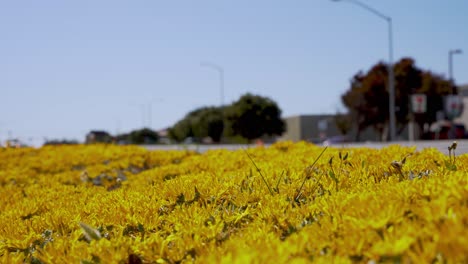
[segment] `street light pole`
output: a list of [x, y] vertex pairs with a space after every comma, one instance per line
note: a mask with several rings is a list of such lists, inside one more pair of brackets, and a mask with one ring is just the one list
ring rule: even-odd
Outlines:
[[149, 101], [146, 103], [135, 104], [135, 103], [129, 104], [132, 106], [138, 106], [140, 107], [142, 123], [142, 128], [145, 128], [147, 125], [147, 128], [151, 128], [152, 126], [152, 104], [154, 103], [161, 102], [164, 100], [160, 98], [157, 99]]
[[457, 49], [453, 50], [449, 50], [449, 80], [453, 86], [453, 58], [452, 58], [454, 54], [461, 54], [462, 52], [462, 50], [460, 49]]
[[[449, 81], [452, 87], [452, 92], [455, 93], [456, 91], [455, 92], [456, 87], [453, 79], [453, 58], [452, 58], [454, 54], [461, 54], [463, 50], [459, 49], [454, 49], [456, 50], [449, 50], [449, 57], [448, 55], [449, 63]], [[456, 134], [454, 125], [453, 124], [453, 118], [450, 118], [451, 124], [450, 134], [450, 138], [456, 138]]]
[[221, 141], [223, 135], [226, 130], [225, 128], [226, 122], [226, 117], [224, 111], [224, 69], [220, 66], [216, 64], [207, 62], [202, 62], [199, 66], [211, 68], [216, 70], [219, 74], [220, 86], [220, 100], [221, 104], [220, 106], [222, 117], [223, 129], [223, 133], [221, 136]]
[[352, 3], [362, 8], [387, 21], [388, 25], [388, 35], [389, 57], [388, 68], [389, 78], [388, 82], [389, 90], [389, 121], [390, 137], [390, 141], [394, 141], [396, 138], [396, 128], [395, 105], [395, 85], [394, 81], [393, 58], [393, 39], [392, 18], [383, 14], [375, 9], [357, 0], [331, 0], [336, 2], [345, 1]]
[[224, 69], [220, 66], [216, 64], [205, 62], [204, 62], [200, 64], [200, 66], [205, 67], [211, 68], [219, 72], [220, 86], [220, 96], [221, 106], [224, 106]]

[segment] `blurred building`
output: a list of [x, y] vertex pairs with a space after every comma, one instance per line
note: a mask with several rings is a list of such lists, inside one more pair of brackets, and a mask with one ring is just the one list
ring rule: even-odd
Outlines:
[[458, 87], [459, 91], [459, 93], [463, 98], [464, 109], [460, 117], [457, 118], [453, 121], [458, 124], [463, 124], [468, 130], [468, 84], [466, 84]]
[[298, 115], [296, 116], [287, 117], [284, 119], [286, 126], [286, 130], [279, 140], [284, 140], [299, 141], [303, 140], [315, 143], [321, 143], [330, 138], [335, 137], [339, 137], [340, 133], [335, 122], [335, 115]]
[[[300, 141], [302, 140], [315, 143], [338, 143], [348, 141], [355, 141], [357, 132], [354, 124], [346, 135], [341, 134], [336, 122], [335, 115], [298, 115], [284, 118], [286, 125], [286, 131], [278, 140], [282, 140]], [[454, 122], [461, 132], [468, 130], [468, 84], [459, 86], [459, 94], [463, 97], [464, 109], [461, 116], [455, 119]], [[370, 127], [363, 130], [360, 134], [360, 141], [380, 141], [379, 135]], [[407, 126], [398, 137], [397, 140], [408, 140], [409, 135]], [[415, 138], [419, 138], [422, 132], [415, 125]], [[441, 125], [450, 121], [442, 120]], [[458, 138], [462, 138], [464, 135], [457, 135]], [[442, 134], [436, 138], [444, 138]], [[448, 138], [448, 134], [444, 137]]]
[[[337, 125], [336, 116], [329, 114], [325, 114], [323, 115], [298, 115], [284, 118], [286, 125], [286, 132], [277, 140], [283, 140], [300, 141], [302, 140], [314, 143], [321, 144], [323, 143], [328, 144], [348, 142], [355, 141], [357, 133], [356, 128], [353, 124], [350, 124], [350, 128], [346, 135], [343, 135]], [[371, 128], [369, 127], [360, 132], [359, 141], [380, 141], [379, 135]]]

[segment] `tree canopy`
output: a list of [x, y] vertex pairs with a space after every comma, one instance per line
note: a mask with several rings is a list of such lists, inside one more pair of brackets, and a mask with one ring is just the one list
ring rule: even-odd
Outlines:
[[[414, 119], [421, 128], [426, 124], [430, 125], [436, 121], [436, 112], [443, 110], [443, 96], [449, 94], [456, 92], [449, 81], [441, 76], [421, 69], [416, 66], [414, 60], [410, 58], [403, 58], [394, 65], [395, 85], [395, 112], [397, 123], [397, 134], [400, 135], [407, 124], [411, 116], [410, 105], [410, 95], [418, 93], [427, 95], [427, 112], [423, 114], [415, 114]], [[358, 142], [360, 132], [370, 126], [380, 133], [381, 138], [385, 138], [388, 126], [389, 112], [388, 73], [388, 65], [380, 61], [370, 69], [367, 73], [359, 72], [353, 76], [350, 83], [350, 87], [342, 96], [342, 102], [348, 110], [348, 113], [357, 130], [356, 139]]]
[[159, 141], [159, 136], [156, 131], [154, 131], [148, 128], [141, 128], [143, 129], [139, 129], [131, 131], [130, 133], [118, 135], [115, 137], [117, 141], [122, 141], [128, 144], [155, 144]]
[[223, 132], [224, 127], [223, 116], [223, 108], [215, 107], [201, 107], [190, 112], [181, 120], [176, 123], [173, 127], [169, 129], [169, 136], [173, 139], [179, 142], [183, 141], [185, 138], [192, 137], [196, 138], [199, 140], [207, 137], [211, 138], [213, 142], [220, 142]]
[[237, 101], [225, 107], [204, 107], [198, 108], [190, 112], [182, 119], [169, 129], [169, 136], [174, 140], [180, 142], [187, 138], [192, 137], [199, 141], [200, 140], [207, 137], [211, 138], [213, 142], [220, 142], [223, 135], [231, 139], [239, 137], [249, 140], [259, 138], [265, 135], [271, 136], [274, 135], [281, 135], [285, 129], [285, 125], [281, 117], [281, 110], [275, 102], [269, 98], [250, 94], [245, 94]]
[[285, 124], [281, 117], [281, 110], [275, 102], [269, 98], [248, 93], [242, 96], [241, 96], [239, 100], [235, 102], [226, 109], [226, 116], [230, 123], [233, 132], [249, 140], [259, 138], [265, 135], [281, 135], [285, 130]]

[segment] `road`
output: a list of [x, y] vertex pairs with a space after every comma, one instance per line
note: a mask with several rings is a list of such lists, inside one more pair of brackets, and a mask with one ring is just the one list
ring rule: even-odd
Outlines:
[[[421, 150], [427, 148], [435, 148], [444, 154], [448, 155], [448, 148], [455, 140], [435, 140], [433, 141], [415, 141], [411, 142], [407, 141], [394, 142], [393, 144], [398, 144], [403, 146], [412, 147], [416, 146], [417, 150]], [[367, 143], [350, 143], [342, 145], [345, 147], [362, 147], [377, 148], [381, 148], [386, 147], [390, 145], [389, 143], [373, 142]], [[457, 144], [457, 147], [455, 151], [456, 155], [464, 154], [468, 153], [468, 140], [464, 139], [462, 140], [456, 140]]]
[[[236, 150], [242, 148], [247, 148], [256, 146], [254, 145], [197, 145], [192, 144], [188, 145], [149, 145], [143, 146], [150, 150], [196, 150], [194, 151], [204, 152], [211, 149], [221, 149]], [[453, 140], [438, 140], [436, 141], [412, 141], [414, 142], [405, 141], [393, 142], [392, 144], [397, 144], [410, 147], [416, 146], [417, 150], [421, 150], [427, 148], [435, 148], [448, 156], [448, 147], [452, 144]], [[335, 144], [331, 146], [336, 147], [361, 147], [376, 148], [378, 149], [389, 146], [391, 143], [373, 142], [364, 142], [362, 143], [355, 143]], [[464, 154], [468, 153], [468, 140], [464, 139], [465, 140], [457, 140], [457, 144], [456, 155]]]

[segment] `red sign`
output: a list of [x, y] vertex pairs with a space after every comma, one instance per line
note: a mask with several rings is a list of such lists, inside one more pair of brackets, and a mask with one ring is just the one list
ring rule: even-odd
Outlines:
[[462, 114], [463, 110], [463, 101], [461, 96], [457, 95], [449, 95], [445, 97], [445, 110], [446, 114], [449, 119], [453, 119], [458, 117]]
[[426, 95], [424, 94], [413, 94], [411, 97], [411, 101], [412, 109], [413, 113], [425, 113], [427, 109], [427, 102]]

